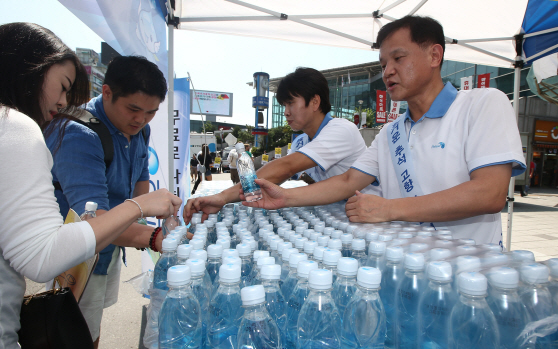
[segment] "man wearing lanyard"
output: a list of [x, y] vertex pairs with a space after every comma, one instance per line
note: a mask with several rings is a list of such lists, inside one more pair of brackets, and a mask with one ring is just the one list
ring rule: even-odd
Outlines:
[[[108, 66], [101, 95], [91, 100], [85, 107], [85, 119], [104, 124], [106, 128], [106, 136], [114, 149], [112, 161], [107, 165], [103, 146], [107, 139], [102, 139], [98, 133], [78, 122], [51, 124], [52, 130], [46, 132], [46, 143], [53, 155], [53, 163], [52, 173], [56, 188], [55, 193], [62, 213], [65, 217], [70, 207], [81, 215], [88, 200], [98, 203], [97, 215], [101, 215], [126, 199], [141, 195], [149, 192], [148, 147], [150, 132], [148, 123], [152, 120], [160, 105], [164, 101], [167, 90], [166, 79], [157, 66], [142, 57], [128, 56], [115, 58]], [[160, 250], [162, 235], [160, 229], [140, 224], [134, 223], [118, 238], [100, 253], [98, 263], [85, 289], [79, 304], [94, 341], [94, 346], [98, 347], [103, 309], [117, 303], [120, 278], [120, 246], [134, 247], [138, 248], [155, 247]]]
[[[285, 116], [288, 124], [295, 131], [301, 131], [305, 133], [297, 138], [298, 147], [297, 151], [279, 159], [270, 162], [257, 171], [258, 178], [265, 178], [274, 183], [281, 183], [299, 172], [305, 171], [315, 181], [319, 181], [344, 173], [366, 148], [364, 141], [355, 125], [347, 120], [339, 118], [334, 118], [330, 115], [331, 105], [329, 99], [329, 89], [326, 78], [317, 70], [310, 68], [299, 68], [281, 80], [276, 96], [279, 103], [285, 106]], [[190, 221], [193, 212], [202, 211], [207, 218], [207, 214], [218, 212], [226, 203], [239, 201], [240, 183], [216, 195], [191, 199], [185, 204], [183, 216], [186, 223]]]
[[[505, 206], [510, 177], [522, 173], [525, 169], [519, 133], [509, 99], [500, 90], [485, 88], [458, 92], [451, 83], [443, 83], [441, 73], [445, 44], [443, 29], [437, 21], [427, 17], [408, 16], [383, 26], [377, 37], [384, 82], [393, 101], [408, 101], [408, 110], [395, 121], [384, 126], [369, 148], [359, 158], [346, 173], [307, 187], [288, 190], [284, 190], [259, 179], [265, 199], [246, 205], [269, 208], [326, 204], [350, 197], [346, 205], [346, 212], [351, 222], [376, 222], [397, 221], [420, 222], [450, 229], [455, 238], [472, 238], [478, 243], [501, 243], [501, 225], [500, 210]], [[380, 196], [363, 194], [358, 191], [370, 184], [378, 188]]]

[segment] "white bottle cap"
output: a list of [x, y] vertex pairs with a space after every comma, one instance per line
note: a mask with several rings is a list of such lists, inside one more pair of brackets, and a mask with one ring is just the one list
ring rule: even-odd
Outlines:
[[514, 289], [518, 287], [519, 283], [519, 274], [516, 269], [509, 267], [504, 266], [502, 267], [495, 267], [491, 268], [487, 274], [489, 281], [492, 286], [497, 287], [508, 289]]
[[436, 231], [435, 228], [426, 226], [425, 227], [421, 227], [421, 231], [431, 232], [431, 233]]
[[314, 229], [305, 229], [303, 233], [303, 236], [309, 238], [310, 238], [311, 234], [315, 233]]
[[219, 281], [222, 282], [232, 283], [239, 282], [241, 277], [241, 267], [237, 264], [222, 264], [219, 270]]
[[377, 268], [369, 267], [359, 267], [357, 274], [357, 284], [363, 287], [375, 289], [380, 287], [381, 281], [381, 272]]
[[345, 228], [346, 233], [353, 234], [354, 236], [354, 233], [357, 229], [358, 227], [355, 225], [349, 224], [346, 228], [346, 230]]
[[307, 260], [308, 258], [306, 254], [304, 253], [291, 253], [289, 257], [289, 267], [292, 268], [297, 268], [298, 263], [303, 260]]
[[167, 272], [167, 283], [169, 287], [175, 286], [179, 286], [188, 284], [191, 280], [191, 273], [190, 268], [186, 265], [176, 265], [169, 268]]
[[329, 239], [327, 247], [330, 249], [334, 249], [341, 250], [342, 248], [342, 243], [340, 239]]
[[327, 246], [328, 242], [330, 239], [329, 237], [324, 235], [325, 236], [322, 236], [318, 237], [317, 241], [319, 246]]
[[177, 257], [182, 259], [186, 259], [190, 257], [189, 256], [192, 250], [193, 250], [193, 246], [188, 244], [182, 244], [177, 247]]
[[221, 256], [223, 258], [230, 256], [235, 257], [239, 257], [239, 253], [238, 250], [234, 249], [223, 249]]
[[295, 247], [300, 250], [304, 248], [304, 243], [309, 240], [307, 239], [309, 238], [303, 237], [295, 240]]
[[452, 275], [452, 269], [450, 263], [443, 261], [435, 261], [433, 262], [429, 262], [427, 266], [427, 270], [428, 278], [435, 281], [451, 281]]
[[307, 254], [313, 254], [314, 249], [318, 246], [318, 243], [315, 241], [305, 241], [304, 246], [304, 252]]
[[275, 264], [275, 258], [273, 257], [262, 257], [257, 260], [257, 266], [260, 270], [264, 265], [270, 265]]
[[441, 239], [434, 241], [434, 246], [437, 248], [451, 249], [454, 245], [452, 241]]
[[460, 256], [456, 258], [455, 262], [456, 268], [456, 274], [464, 272], [477, 272], [481, 270], [481, 263], [479, 258], [475, 256], [465, 255], [464, 256]]
[[270, 255], [268, 251], [258, 250], [257, 250], [253, 252], [253, 258], [254, 262], [257, 262], [258, 259], [262, 257], [269, 257], [269, 255]]
[[278, 280], [280, 279], [281, 271], [281, 266], [277, 264], [270, 264], [268, 265], [263, 265], [260, 271], [260, 275], [261, 279], [272, 280]]
[[350, 244], [354, 238], [352, 234], [342, 234], [340, 238], [343, 244]]
[[446, 229], [441, 229], [443, 230], [439, 230], [435, 231], [438, 233], [436, 234], [437, 236], [444, 235], [452, 235], [452, 232], [450, 230]]
[[95, 211], [97, 210], [98, 204], [96, 202], [88, 201], [85, 205], [85, 211]]
[[325, 228], [324, 229], [323, 234], [327, 236], [331, 236], [333, 232], [334, 231], [336, 230], [332, 227], [327, 227]]
[[386, 250], [386, 246], [385, 242], [381, 241], [371, 241], [369, 245], [369, 254], [384, 254]]
[[431, 261], [442, 260], [450, 258], [452, 254], [450, 250], [449, 249], [439, 248], [435, 248], [431, 250], [430, 251], [430, 259]]
[[223, 249], [229, 249], [230, 247], [230, 238], [226, 239], [222, 238], [218, 238], [216, 242], [216, 244], [222, 245]]
[[331, 289], [332, 285], [332, 271], [325, 269], [318, 269], [309, 271], [309, 281], [308, 283], [310, 288], [320, 290], [326, 290]]
[[292, 248], [292, 243], [288, 242], [282, 242], [284, 243], [279, 243], [277, 247], [277, 251], [281, 256], [282, 258], [282, 253], [285, 249]]
[[363, 239], [353, 239], [351, 243], [352, 249], [353, 250], [365, 250], [366, 245], [366, 241]]
[[463, 272], [458, 275], [457, 279], [457, 283], [458, 289], [461, 293], [469, 295], [478, 296], [486, 295], [487, 287], [487, 280], [485, 276], [481, 273], [477, 272]]
[[272, 238], [269, 243], [270, 247], [272, 250], [273, 251], [277, 251], [278, 244], [283, 242], [283, 240], [278, 238]]
[[307, 260], [303, 260], [298, 263], [297, 268], [297, 276], [300, 277], [304, 278], [308, 278], [309, 272], [312, 270], [316, 270], [318, 269], [318, 265], [319, 264], [314, 261]]
[[413, 243], [409, 245], [409, 251], [412, 252], [426, 252], [426, 251], [429, 247], [429, 245], [425, 243]]
[[186, 262], [186, 266], [187, 264], [190, 268], [192, 277], [193, 276], [200, 276], [205, 274], [206, 268], [205, 263], [203, 260], [197, 259], [189, 259]]
[[405, 256], [405, 269], [411, 270], [415, 271], [424, 269], [425, 261], [424, 255], [421, 253], [407, 253]]
[[378, 241], [380, 241], [387, 242], [392, 240], [394, 238], [390, 235], [384, 234], [378, 236]]
[[165, 252], [169, 252], [176, 251], [178, 245], [178, 241], [176, 239], [166, 238], [162, 240], [162, 251]]
[[552, 275], [554, 277], [558, 277], [558, 258], [552, 258], [547, 261], [547, 266], [549, 267], [550, 271], [550, 275]]
[[333, 219], [331, 223], [331, 225], [334, 229], [338, 229], [339, 225], [342, 222], [338, 219]]
[[207, 253], [205, 250], [199, 249], [195, 249], [191, 251], [190, 254], [189, 258], [194, 259], [200, 259], [206, 261], [207, 261]]
[[226, 256], [228, 257], [223, 258], [222, 262], [222, 266], [224, 264], [233, 264], [241, 266], [242, 264], [242, 260], [238, 257], [230, 256]]
[[357, 260], [353, 258], [343, 257], [338, 260], [337, 265], [337, 272], [339, 275], [350, 276], [356, 276], [359, 267], [358, 262]]
[[343, 231], [346, 232], [346, 230], [349, 225], [349, 223], [347, 222], [340, 222], [339, 227], [338, 225], [338, 229]]
[[404, 256], [404, 251], [402, 247], [398, 246], [394, 246], [392, 247], [388, 247], [386, 250], [386, 260], [394, 262], [398, 262], [402, 260]]
[[472, 246], [476, 245], [476, 243], [474, 239], [458, 239], [458, 241], [457, 241], [459, 244]]
[[220, 258], [222, 255], [223, 249], [221, 245], [220, 245], [212, 244], [214, 245], [209, 245], [207, 248], [208, 257], [211, 258]]
[[238, 245], [237, 244], [236, 249], [237, 251], [239, 256], [243, 257], [250, 256], [251, 252], [251, 248], [249, 244], [245, 243], [243, 243]]
[[323, 264], [325, 265], [332, 266], [336, 266], [338, 261], [342, 256], [341, 252], [339, 250], [335, 249], [326, 249], [323, 253], [323, 258], [322, 256]]
[[323, 246], [316, 246], [314, 249], [313, 254], [313, 258], [319, 261], [322, 261], [323, 259], [323, 254], [324, 252], [327, 248]]
[[235, 149], [237, 152], [239, 156], [245, 152], [245, 149], [244, 144], [239, 142], [235, 145]]
[[343, 234], [344, 233], [340, 230], [334, 230], [331, 235], [331, 239], [340, 239]]
[[430, 237], [432, 236], [432, 232], [428, 231], [426, 231], [422, 230], [422, 231], [417, 232], [417, 236], [426, 237]]
[[499, 252], [487, 252], [483, 257], [481, 261], [482, 264], [485, 269], [497, 266], [503, 266], [508, 264], [510, 260], [510, 259], [509, 255]]
[[241, 289], [241, 297], [243, 306], [249, 306], [259, 304], [265, 302], [265, 288], [261, 285], [255, 285], [251, 286], [246, 286]]
[[322, 234], [318, 232], [314, 232], [310, 234], [309, 240], [312, 241], [317, 241], [318, 238], [322, 236]]
[[527, 263], [534, 262], [535, 260], [534, 253], [530, 251], [526, 250], [515, 250], [511, 252], [512, 258], [514, 262]]
[[525, 264], [520, 267], [521, 274], [521, 279], [524, 283], [529, 284], [542, 284], [548, 282], [549, 274], [549, 268], [545, 265], [538, 263], [533, 263], [529, 264]]
[[472, 255], [477, 253], [477, 248], [473, 246], [469, 245], [461, 245], [457, 247], [456, 246], [455, 253], [458, 255]]

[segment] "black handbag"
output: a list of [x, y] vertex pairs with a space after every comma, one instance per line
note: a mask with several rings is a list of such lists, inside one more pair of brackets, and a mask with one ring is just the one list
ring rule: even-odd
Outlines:
[[18, 331], [19, 341], [22, 349], [48, 349], [52, 348], [61, 349], [93, 349], [93, 342], [87, 324], [84, 318], [73, 294], [69, 287], [59, 289], [55, 289], [41, 293], [36, 295], [26, 296], [23, 301], [20, 316], [21, 329]]

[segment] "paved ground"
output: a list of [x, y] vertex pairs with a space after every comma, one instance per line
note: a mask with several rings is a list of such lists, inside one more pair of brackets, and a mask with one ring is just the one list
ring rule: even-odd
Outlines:
[[[536, 188], [526, 197], [516, 196], [513, 218], [512, 249], [525, 249], [533, 251], [537, 260], [541, 261], [551, 258], [558, 257], [558, 190], [541, 190]], [[117, 304], [105, 310], [101, 327], [101, 334], [100, 349], [115, 349], [140, 348], [139, 342], [142, 317], [142, 306], [148, 304], [148, 300], [139, 295], [130, 284], [122, 283], [120, 287], [119, 300]], [[126, 281], [141, 273], [140, 251], [127, 248], [128, 266], [122, 268], [121, 280]], [[213, 180], [230, 180], [229, 174], [219, 174], [213, 176]], [[507, 209], [503, 209], [502, 214], [502, 219], [504, 230], [507, 225]], [[32, 288], [34, 283], [29, 283], [28, 288]]]

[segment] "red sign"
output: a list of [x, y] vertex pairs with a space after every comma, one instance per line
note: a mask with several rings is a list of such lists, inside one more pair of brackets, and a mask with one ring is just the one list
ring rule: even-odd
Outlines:
[[376, 123], [386, 123], [386, 91], [382, 91], [378, 90], [376, 92], [377, 97], [376, 102]]
[[478, 80], [477, 87], [480, 88], [488, 88], [489, 86], [490, 77], [490, 73], [486, 73], [488, 74], [482, 74], [478, 76]]
[[354, 114], [354, 122], [357, 127], [360, 128], [360, 115], [358, 114]]

